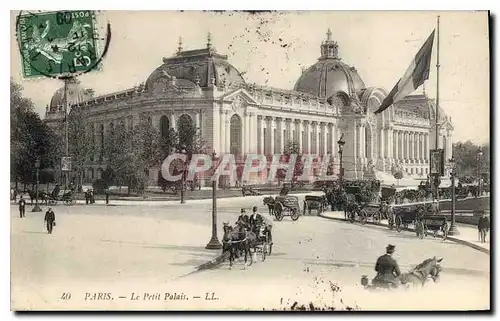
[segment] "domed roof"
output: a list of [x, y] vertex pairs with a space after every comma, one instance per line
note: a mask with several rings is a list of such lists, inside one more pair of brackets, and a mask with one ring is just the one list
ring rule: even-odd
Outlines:
[[294, 90], [312, 94], [324, 98], [328, 98], [341, 91], [349, 96], [354, 96], [360, 91], [367, 88], [355, 68], [343, 63], [338, 56], [338, 44], [331, 40], [331, 32], [329, 28], [327, 35], [327, 40], [321, 44], [321, 56], [315, 64], [304, 71], [294, 86]]
[[[434, 99], [430, 99], [424, 94], [415, 94], [413, 95], [409, 95], [394, 104], [395, 110], [404, 110], [410, 112], [419, 116], [425, 119], [434, 120], [435, 118], [435, 113], [436, 105]], [[439, 110], [439, 122], [446, 121], [447, 115], [440, 105]]]
[[[67, 97], [68, 105], [70, 106], [74, 104], [80, 103], [93, 97], [93, 90], [86, 89], [81, 86], [79, 81], [73, 80], [69, 80], [67, 86]], [[56, 91], [53, 95], [51, 99], [49, 107], [51, 112], [55, 112], [64, 107], [64, 86]]]
[[165, 76], [165, 73], [169, 75], [177, 78], [177, 80], [183, 79], [188, 80], [202, 87], [207, 87], [211, 85], [213, 79], [215, 85], [219, 87], [223, 85], [230, 87], [241, 85], [245, 82], [239, 71], [227, 61], [228, 56], [217, 54], [215, 49], [211, 45], [209, 36], [207, 48], [187, 51], [183, 51], [180, 42], [176, 56], [163, 59], [163, 64], [156, 69], [148, 78], [145, 85], [147, 90], [151, 90], [154, 83], [159, 79]]

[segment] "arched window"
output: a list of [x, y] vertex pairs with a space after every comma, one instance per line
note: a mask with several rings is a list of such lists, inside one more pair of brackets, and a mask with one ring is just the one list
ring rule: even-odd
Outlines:
[[160, 119], [160, 132], [161, 138], [166, 139], [168, 138], [169, 126], [169, 121], [167, 116], [163, 115]]
[[191, 146], [196, 132], [192, 119], [189, 115], [185, 114], [184, 114], [179, 117], [179, 119], [177, 125], [179, 136], [179, 143], [187, 146]]
[[[236, 114], [231, 117], [230, 122], [230, 153], [236, 156], [240, 156], [241, 154], [241, 148], [242, 142], [241, 131], [242, 129], [241, 118]], [[271, 151], [272, 154], [275, 151]]]

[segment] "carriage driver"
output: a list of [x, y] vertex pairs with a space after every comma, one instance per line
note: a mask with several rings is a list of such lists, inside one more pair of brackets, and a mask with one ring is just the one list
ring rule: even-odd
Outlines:
[[267, 233], [269, 238], [269, 240], [272, 244], [272, 220], [269, 216], [268, 214], [261, 214], [257, 213], [258, 208], [255, 205], [252, 210], [253, 213], [250, 217], [250, 225], [253, 232], [257, 235], [259, 235], [259, 231], [261, 226], [265, 226], [265, 233]]
[[377, 273], [377, 275], [373, 281], [377, 281], [381, 283], [390, 283], [393, 287], [397, 287], [400, 282], [399, 277], [401, 274], [399, 267], [396, 261], [392, 256], [395, 250], [395, 246], [390, 244], [386, 248], [386, 254], [379, 257], [376, 263], [375, 270]]

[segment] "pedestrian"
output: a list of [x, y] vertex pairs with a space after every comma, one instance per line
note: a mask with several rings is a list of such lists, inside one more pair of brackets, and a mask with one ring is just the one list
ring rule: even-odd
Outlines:
[[86, 205], [88, 205], [90, 200], [90, 197], [89, 190], [88, 188], [85, 192], [85, 197]]
[[44, 222], [46, 222], [46, 226], [47, 228], [48, 234], [52, 234], [53, 227], [56, 225], [55, 220], [55, 213], [51, 210], [53, 209], [49, 208], [45, 216]]
[[93, 204], [95, 203], [94, 195], [94, 191], [92, 188], [90, 191], [90, 203]]
[[24, 201], [22, 194], [19, 201], [19, 208], [20, 218], [26, 217], [25, 216], [25, 206], [26, 204], [25, 199]]
[[110, 204], [109, 203], [109, 190], [107, 189], [106, 188], [105, 193], [106, 205]]
[[489, 230], [490, 224], [489, 219], [485, 216], [484, 211], [479, 219], [478, 226], [478, 231], [481, 243], [485, 243], [486, 241], [486, 237]]

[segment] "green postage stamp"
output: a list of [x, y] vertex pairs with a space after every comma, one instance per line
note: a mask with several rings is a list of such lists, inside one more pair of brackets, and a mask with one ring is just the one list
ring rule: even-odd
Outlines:
[[96, 68], [99, 62], [98, 51], [98, 36], [95, 31], [95, 12], [87, 10], [80, 11], [34, 12], [20, 13], [17, 22], [17, 32], [22, 61], [22, 71], [25, 78], [45, 76], [52, 77], [85, 73]]

